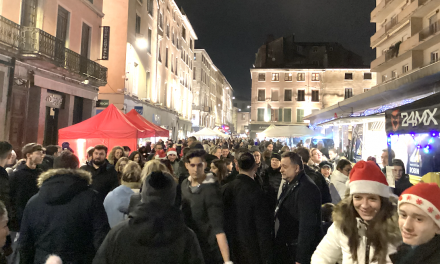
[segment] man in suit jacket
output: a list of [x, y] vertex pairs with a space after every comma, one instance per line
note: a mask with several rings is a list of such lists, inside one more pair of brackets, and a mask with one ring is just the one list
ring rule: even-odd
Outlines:
[[234, 181], [224, 186], [223, 196], [225, 219], [225, 230], [230, 246], [233, 263], [248, 264], [262, 264], [271, 263], [272, 259], [272, 238], [271, 234], [272, 228], [272, 215], [263, 191], [260, 186], [255, 180], [255, 175], [258, 167], [253, 155], [249, 152], [239, 153], [237, 159], [239, 174]]
[[275, 214], [275, 259], [274, 263], [282, 264], [286, 263], [309, 264], [313, 253], [322, 237], [321, 218], [321, 197], [319, 189], [315, 184], [304, 172], [304, 165], [301, 156], [293, 152], [287, 152], [282, 155], [281, 164], [281, 171], [283, 179], [287, 181], [279, 198]]

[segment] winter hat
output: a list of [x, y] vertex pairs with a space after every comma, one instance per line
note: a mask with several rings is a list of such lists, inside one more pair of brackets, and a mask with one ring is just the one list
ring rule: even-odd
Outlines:
[[62, 150], [66, 150], [66, 149], [73, 153], [74, 153], [73, 149], [71, 148], [70, 147], [70, 143], [68, 142], [63, 142], [62, 145]]
[[281, 161], [281, 157], [280, 154], [274, 153], [273, 153], [271, 157], [271, 159], [275, 159], [274, 158], [279, 160], [280, 161]]
[[390, 194], [390, 190], [385, 176], [380, 169], [375, 163], [371, 161], [366, 161], [368, 162], [362, 160], [355, 164], [353, 168], [350, 173], [350, 183], [349, 181], [350, 195], [357, 193], [362, 193], [375, 194], [389, 199]]
[[418, 207], [424, 211], [428, 216], [432, 218], [435, 223], [440, 227], [440, 187], [435, 183], [418, 183], [404, 191], [399, 198], [398, 208], [400, 208], [400, 205], [404, 203], [408, 203]]
[[330, 162], [326, 161], [322, 161], [319, 165], [320, 168], [328, 167], [329, 168], [332, 170], [333, 170], [333, 166]]
[[167, 152], [167, 156], [171, 154], [173, 154], [177, 156], [177, 152], [175, 148], [169, 148]]
[[156, 152], [155, 159], [157, 160], [166, 159], [166, 155], [164, 150], [160, 150]]
[[176, 195], [176, 190], [177, 186], [175, 181], [172, 175], [167, 172], [157, 171], [153, 172], [146, 177], [143, 183], [141, 195], [142, 199], [142, 202], [146, 203], [155, 200], [166, 202], [164, 203], [174, 204]]
[[252, 147], [251, 146], [250, 152], [252, 152], [252, 153], [257, 151], [260, 152], [260, 149], [256, 146]]

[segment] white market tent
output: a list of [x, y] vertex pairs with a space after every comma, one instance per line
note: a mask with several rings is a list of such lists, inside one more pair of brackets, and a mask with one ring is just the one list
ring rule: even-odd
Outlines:
[[206, 128], [204, 128], [197, 132], [192, 134], [192, 136], [199, 137], [220, 137], [225, 136], [219, 132], [216, 132], [210, 129], [205, 127]]
[[267, 129], [260, 133], [257, 134], [260, 136], [272, 138], [281, 137], [314, 137], [323, 136], [322, 134], [311, 129], [306, 126], [302, 125], [280, 126], [270, 125]]
[[228, 138], [229, 138], [229, 135], [227, 135], [217, 130], [213, 130], [214, 132], [218, 134], [219, 137]]

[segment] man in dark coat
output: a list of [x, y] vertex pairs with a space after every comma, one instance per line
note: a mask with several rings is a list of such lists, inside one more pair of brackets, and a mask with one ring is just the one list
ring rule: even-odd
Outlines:
[[11, 155], [12, 151], [12, 145], [9, 143], [5, 141], [0, 141], [0, 199], [5, 205], [8, 212], [10, 212], [10, 196], [9, 177], [7, 172], [5, 169], [6, 164]]
[[399, 198], [398, 208], [399, 214], [399, 219], [398, 221], [404, 244], [397, 248], [397, 252], [390, 255], [391, 261], [395, 264], [440, 264], [440, 188], [436, 183], [420, 183], [405, 190]]
[[283, 178], [286, 182], [275, 210], [275, 259], [274, 263], [281, 264], [290, 264], [294, 263], [309, 264], [311, 260], [311, 257], [322, 237], [321, 216], [321, 201], [319, 189], [309, 177], [304, 172], [304, 167], [303, 162], [300, 156], [293, 152], [286, 152], [282, 154], [281, 165], [281, 172]]
[[263, 186], [263, 179], [264, 173], [265, 171], [268, 167], [266, 163], [262, 162], [262, 159], [261, 154], [258, 147], [256, 146], [254, 147], [252, 147], [251, 150], [250, 150], [253, 155], [254, 156], [257, 167], [257, 169], [255, 177], [255, 181], [259, 184], [262, 189]]
[[237, 178], [226, 186], [223, 193], [223, 198], [225, 214], [225, 230], [229, 243], [233, 262], [243, 264], [260, 264], [271, 263], [272, 259], [272, 239], [271, 235], [272, 227], [272, 216], [264, 194], [257, 182], [255, 182], [254, 176], [258, 167], [252, 154], [250, 152], [239, 154], [238, 159], [238, 168], [240, 173]]
[[61, 155], [54, 160], [54, 169], [44, 173], [38, 179], [39, 192], [30, 199], [25, 209], [21, 226], [19, 241], [20, 263], [27, 264], [44, 263], [49, 254], [59, 255], [64, 263], [91, 263], [99, 247], [110, 229], [104, 207], [96, 192], [89, 186], [92, 180], [91, 174], [83, 170], [78, 170], [79, 159], [73, 154], [65, 150]]
[[97, 145], [94, 149], [92, 162], [90, 164], [82, 166], [80, 169], [90, 172], [92, 175], [92, 182], [91, 187], [99, 193], [99, 196], [103, 202], [108, 193], [118, 186], [119, 184], [117, 173], [113, 165], [110, 164], [106, 159], [108, 148], [103, 145]]
[[35, 143], [29, 143], [23, 147], [22, 152], [23, 155], [26, 159], [26, 163], [18, 166], [10, 175], [10, 195], [11, 201], [10, 224], [9, 224], [11, 231], [18, 232], [20, 231], [20, 225], [25, 207], [31, 197], [36, 194], [39, 190], [37, 186], [37, 180], [42, 171], [36, 167], [37, 165], [42, 163], [44, 155], [42, 146]]
[[263, 177], [263, 188], [266, 195], [268, 199], [270, 210], [272, 211], [275, 209], [277, 201], [277, 194], [281, 183], [282, 177], [280, 170], [280, 165], [281, 157], [278, 153], [273, 153], [271, 157], [271, 163], [270, 167], [265, 170]]
[[405, 167], [403, 161], [399, 159], [394, 159], [392, 163], [392, 166], [394, 166], [393, 173], [395, 177], [395, 188], [393, 189], [393, 193], [398, 196], [400, 196], [404, 191], [412, 186], [413, 186], [409, 179], [409, 175], [405, 173]]
[[154, 151], [153, 151], [148, 155], [147, 160], [147, 161], [154, 160], [156, 155], [156, 151], [157, 152], [164, 149], [164, 146], [158, 142], [154, 147]]
[[195, 233], [185, 225], [182, 213], [177, 207], [171, 206], [174, 202], [176, 194], [176, 184], [171, 174], [160, 172], [153, 172], [144, 179], [141, 197], [141, 203], [136, 206], [134, 210], [129, 216], [129, 221], [125, 221], [113, 228], [106, 237], [97, 254], [93, 262], [95, 264], [132, 264], [143, 263], [160, 264], [164, 263], [203, 264], [203, 256]]
[[332, 200], [329, 188], [324, 177], [321, 173], [316, 171], [307, 165], [309, 161], [310, 157], [310, 153], [308, 149], [301, 147], [295, 150], [295, 151], [302, 159], [304, 163], [304, 173], [311, 178], [318, 187], [320, 191], [321, 195], [321, 200], [322, 198], [321, 204], [331, 203], [333, 201]]

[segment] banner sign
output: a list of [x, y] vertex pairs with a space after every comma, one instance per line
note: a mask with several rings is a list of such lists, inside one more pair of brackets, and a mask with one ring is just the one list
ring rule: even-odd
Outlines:
[[102, 51], [102, 56], [101, 60], [109, 60], [109, 53], [110, 35], [110, 27], [108, 26], [103, 26], [103, 34]]
[[437, 94], [418, 100], [410, 104], [405, 105], [385, 111], [386, 125], [386, 131], [389, 136], [390, 133], [397, 134], [422, 133], [428, 133], [433, 130], [438, 131], [440, 130], [440, 94]]
[[136, 106], [134, 107], [135, 111], [136, 111], [141, 115], [143, 115], [143, 106]]
[[109, 106], [109, 100], [99, 100], [97, 101], [96, 102], [96, 107], [101, 107], [105, 108]]

